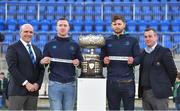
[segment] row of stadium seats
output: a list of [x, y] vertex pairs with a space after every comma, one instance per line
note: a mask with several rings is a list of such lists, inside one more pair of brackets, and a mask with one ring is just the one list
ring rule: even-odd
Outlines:
[[[180, 32], [180, 20], [168, 21], [170, 20], [160, 21], [151, 20], [153, 21], [134, 20], [130, 20], [128, 21], [127, 22], [127, 31], [130, 32], [143, 32], [146, 27], [151, 27], [155, 28], [158, 32]], [[10, 19], [5, 22], [4, 20], [0, 20], [0, 31], [18, 31], [20, 26], [25, 23], [29, 23], [33, 25], [35, 31], [55, 31], [56, 29], [56, 21], [43, 20], [39, 21], [35, 20], [28, 21], [24, 20], [18, 20]], [[71, 22], [70, 20], [71, 30], [73, 32], [110, 32], [112, 31], [111, 26], [111, 21], [109, 20], [105, 21], [101, 20], [92, 21], [88, 21], [72, 20]]]
[[[173, 46], [180, 43], [180, 36], [179, 38], [180, 33], [159, 33], [159, 43], [165, 46], [166, 47], [171, 48], [169, 49], [173, 48]], [[43, 48], [45, 44], [46, 43], [50, 40], [52, 40], [56, 34], [55, 32], [37, 32], [39, 33], [35, 33], [34, 38], [33, 36], [32, 42], [37, 45], [43, 50]], [[11, 44], [16, 41], [18, 41], [20, 37], [18, 32], [14, 33], [16, 32], [4, 32], [3, 34], [5, 35], [5, 39], [4, 44]], [[138, 33], [140, 34], [135, 33], [137, 34], [133, 34], [139, 41], [140, 47], [142, 48], [146, 47], [145, 46], [144, 40], [143, 33]], [[72, 39], [76, 41], [77, 43], [78, 41], [78, 39], [81, 34], [79, 33], [71, 33]], [[105, 33], [104, 35], [105, 37], [110, 35], [112, 33]], [[179, 50], [180, 52], [180, 49]]]
[[18, 1], [22, 2], [26, 1], [37, 2], [177, 2], [180, 0], [0, 0], [1, 1], [6, 1], [4, 2], [8, 1], [12, 2], [13, 1]]
[[[0, 14], [0, 19], [24, 19], [31, 20], [35, 19], [42, 20], [42, 19], [53, 20], [57, 19], [60, 16], [67, 16], [70, 18], [78, 20], [94, 20], [101, 19], [105, 20], [110, 18], [108, 17], [112, 15], [113, 14], [117, 14], [124, 15], [127, 21], [128, 20], [167, 20], [165, 19], [171, 20], [175, 20], [180, 19], [180, 5], [177, 3], [170, 3], [166, 4], [162, 3], [150, 3], [152, 4], [146, 3], [141, 4], [127, 3], [123, 4], [109, 3], [104, 4], [100, 3], [88, 3], [90, 4], [74, 3], [69, 4], [67, 3], [40, 3], [42, 4], [36, 3], [30, 3], [26, 2], [28, 3], [10, 3], [4, 4], [6, 3], [0, 3], [0, 9], [1, 7]], [[7, 4], [7, 9], [6, 7]]]

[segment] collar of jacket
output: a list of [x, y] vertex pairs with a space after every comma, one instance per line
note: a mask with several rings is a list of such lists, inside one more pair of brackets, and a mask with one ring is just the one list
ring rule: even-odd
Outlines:
[[56, 36], [55, 39], [59, 41], [69, 41], [70, 39], [70, 37], [66, 37], [64, 38]]
[[125, 33], [120, 35], [114, 34], [113, 33], [113, 38], [116, 39], [118, 39], [126, 37], [126, 36], [130, 34]]

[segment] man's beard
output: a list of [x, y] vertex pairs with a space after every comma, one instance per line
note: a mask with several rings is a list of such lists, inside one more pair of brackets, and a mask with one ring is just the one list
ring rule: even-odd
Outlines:
[[114, 30], [114, 31], [116, 34], [120, 34], [124, 31], [119, 29], [118, 30]]

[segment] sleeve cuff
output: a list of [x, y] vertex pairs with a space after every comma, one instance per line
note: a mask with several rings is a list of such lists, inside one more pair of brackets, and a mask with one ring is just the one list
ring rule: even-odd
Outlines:
[[25, 86], [28, 82], [29, 81], [25, 80], [22, 85]]

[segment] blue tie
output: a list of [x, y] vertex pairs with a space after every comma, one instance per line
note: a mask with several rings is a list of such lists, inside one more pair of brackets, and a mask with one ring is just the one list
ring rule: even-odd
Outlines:
[[32, 51], [31, 46], [30, 44], [27, 44], [30, 57], [31, 57], [31, 60], [34, 65], [35, 62], [35, 58]]

